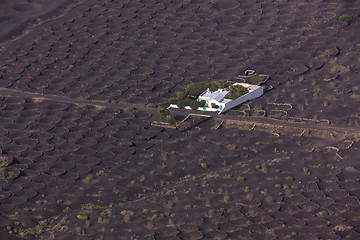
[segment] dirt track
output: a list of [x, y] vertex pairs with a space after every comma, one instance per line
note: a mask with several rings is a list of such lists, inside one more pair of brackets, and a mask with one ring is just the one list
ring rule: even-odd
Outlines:
[[[303, 129], [327, 131], [332, 132], [339, 132], [344, 133], [344, 137], [354, 137], [360, 135], [360, 129], [355, 127], [345, 126], [323, 125], [325, 124], [314, 123], [294, 122], [281, 120], [268, 117], [253, 117], [249, 116], [245, 117], [241, 116], [230, 116], [226, 114], [220, 115], [216, 113], [212, 112], [194, 111], [183, 109], [171, 109], [172, 114], [179, 114], [183, 115], [196, 112], [213, 116], [213, 118], [224, 120], [230, 120], [234, 122], [250, 124], [257, 124], [270, 126], [275, 127], [282, 127]], [[127, 103], [110, 103], [98, 101], [90, 100], [72, 99], [72, 98], [43, 94], [25, 92], [9, 89], [0, 88], [0, 96], [11, 96], [25, 98], [48, 100], [56, 102], [65, 103], [69, 103], [81, 105], [89, 105], [100, 106], [110, 108], [120, 109], [124, 109], [130, 105]], [[153, 116], [157, 117], [158, 113], [158, 109], [154, 108], [147, 108], [141, 104], [130, 104], [134, 107], [139, 110], [151, 113]]]

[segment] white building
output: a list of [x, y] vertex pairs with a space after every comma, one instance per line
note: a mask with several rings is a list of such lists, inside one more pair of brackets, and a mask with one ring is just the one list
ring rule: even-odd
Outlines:
[[[230, 92], [223, 89], [219, 89], [213, 92], [208, 89], [199, 96], [198, 99], [200, 101], [205, 101], [204, 107], [199, 108], [196, 110], [206, 111], [210, 111], [219, 112], [218, 114], [224, 113], [230, 109], [235, 107], [247, 101], [260, 97], [263, 93], [263, 88], [259, 86], [245, 83], [235, 83], [232, 85], [240, 85], [248, 89], [248, 93], [245, 94], [234, 100], [226, 99], [226, 95], [230, 94]], [[177, 104], [170, 104], [170, 108], [178, 108]], [[192, 109], [188, 106], [186, 106], [185, 109]]]
[[199, 101], [204, 101], [206, 102], [204, 107], [198, 109], [198, 110], [209, 111], [219, 111], [219, 115], [220, 114], [247, 101], [260, 97], [263, 93], [263, 88], [259, 86], [245, 83], [236, 83], [233, 85], [240, 85], [248, 89], [248, 93], [245, 94], [234, 100], [226, 99], [226, 95], [230, 94], [230, 92], [223, 89], [219, 89], [213, 92], [209, 90], [209, 89], [202, 93], [198, 98]]

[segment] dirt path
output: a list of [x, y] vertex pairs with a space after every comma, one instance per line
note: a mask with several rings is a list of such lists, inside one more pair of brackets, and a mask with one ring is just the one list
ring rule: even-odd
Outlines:
[[[266, 117], [238, 116], [220, 115], [214, 112], [206, 112], [206, 114], [213, 116], [213, 118], [221, 120], [236, 121], [240, 123], [260, 125], [271, 127], [281, 127], [302, 129], [343, 133], [340, 138], [360, 136], [360, 129], [355, 127], [345, 126], [324, 125], [315, 123], [293, 122], [287, 121]], [[141, 104], [117, 103], [111, 103], [91, 100], [75, 99], [64, 96], [46, 95], [38, 93], [32, 93], [2, 88], [0, 88], [0, 96], [9, 96], [44, 100], [48, 100], [57, 102], [70, 103], [81, 105], [89, 105], [121, 109], [131, 106], [135, 107], [138, 110], [149, 112], [154, 116], [158, 115], [158, 108], [148, 108]], [[181, 109], [171, 109], [172, 114], [184, 115], [196, 112], [196, 111]], [[198, 111], [198, 112], [203, 113], [205, 112]]]

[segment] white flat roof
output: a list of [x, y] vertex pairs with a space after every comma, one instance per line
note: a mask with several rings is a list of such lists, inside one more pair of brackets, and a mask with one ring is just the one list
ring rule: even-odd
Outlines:
[[201, 96], [203, 98], [207, 98], [208, 100], [212, 99], [217, 101], [220, 102], [222, 101], [229, 92], [225, 90], [221, 89], [217, 89], [219, 90], [213, 92], [209, 91], [205, 91]]

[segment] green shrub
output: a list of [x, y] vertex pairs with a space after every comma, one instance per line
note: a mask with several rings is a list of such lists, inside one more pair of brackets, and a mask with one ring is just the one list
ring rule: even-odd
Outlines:
[[132, 112], [136, 109], [132, 106], [130, 106], [124, 109], [124, 111], [128, 113]]
[[200, 107], [202, 107], [204, 106], [206, 102], [204, 101], [198, 101], [194, 99], [182, 99], [178, 100], [174, 103], [174, 101], [172, 101], [172, 104], [176, 104], [180, 109], [185, 108], [183, 107], [189, 106], [191, 109], [196, 110]]
[[352, 20], [352, 16], [350, 15], [344, 14], [340, 16], [339, 19], [339, 20], [343, 21], [347, 21], [347, 22]]
[[150, 103], [145, 106], [148, 108], [156, 108], [157, 106], [157, 105], [153, 103]]
[[328, 217], [328, 212], [326, 211], [321, 211], [316, 214], [319, 218], [320, 217], [323, 218]]
[[0, 167], [8, 166], [8, 162], [4, 161], [0, 161]]
[[163, 108], [158, 111], [161, 117], [164, 118], [168, 116], [169, 114], [170, 116], [170, 111], [168, 109], [164, 108]]
[[191, 210], [193, 207], [194, 206], [188, 205], [187, 205], [183, 208], [186, 210]]
[[185, 100], [178, 100], [174, 103], [181, 109], [182, 109], [186, 106], [188, 105], [186, 104]]
[[289, 181], [294, 181], [294, 178], [292, 176], [288, 176], [284, 178], [286, 179], [284, 180]]
[[167, 118], [167, 122], [172, 125], [175, 124], [175, 120], [173, 116], [171, 116]]
[[215, 91], [218, 89], [218, 85], [214, 82], [201, 82], [199, 83], [192, 83], [187, 86], [185, 92], [186, 97], [191, 97], [196, 98], [207, 89], [208, 89], [209, 87], [210, 91]]
[[230, 94], [226, 95], [226, 97], [224, 98], [234, 100], [249, 92], [248, 89], [240, 85], [236, 85], [234, 86], [230, 86], [228, 90], [230, 91]]
[[209, 166], [205, 163], [201, 163], [200, 165], [203, 169], [207, 169], [208, 167]]
[[78, 214], [77, 217], [77, 219], [82, 220], [87, 220], [88, 218], [88, 216], [86, 215]]
[[182, 100], [180, 99], [185, 99], [187, 96], [188, 95], [184, 92], [178, 92], [177, 95], [177, 99]]
[[170, 98], [169, 100], [169, 104], [177, 104], [178, 100], [177, 98]]
[[245, 177], [238, 176], [236, 180], [240, 182], [245, 182], [246, 181]]

